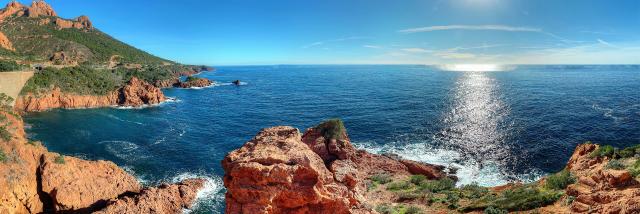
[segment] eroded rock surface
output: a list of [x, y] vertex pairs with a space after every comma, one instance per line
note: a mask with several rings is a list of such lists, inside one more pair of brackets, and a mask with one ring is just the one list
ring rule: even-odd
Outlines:
[[199, 190], [204, 186], [205, 180], [201, 179], [189, 179], [176, 184], [163, 184], [158, 187], [153, 187], [142, 190], [140, 193], [130, 196], [126, 196], [119, 199], [110, 201], [107, 206], [107, 207], [95, 213], [100, 214], [140, 213], [181, 213], [183, 209], [190, 208], [196, 199], [198, 190]]
[[[365, 200], [366, 188], [365, 179], [379, 173], [397, 173], [410, 176], [409, 168], [399, 160], [358, 150], [350, 143], [346, 130], [322, 125], [308, 129], [302, 137], [296, 128], [283, 126], [264, 129], [242, 147], [228, 154], [222, 162], [225, 172], [224, 183], [228, 190], [226, 195], [227, 213], [372, 213]], [[327, 127], [331, 129], [333, 133], [326, 133]], [[434, 166], [433, 170], [442, 169]]]
[[576, 198], [570, 206], [572, 212], [581, 213], [618, 213], [623, 214], [640, 213], [640, 184], [625, 170], [618, 170], [608, 169], [604, 166], [611, 160], [605, 157], [591, 157], [590, 154], [600, 146], [593, 144], [584, 144], [577, 147], [574, 153], [568, 163], [567, 168], [577, 179], [577, 183], [567, 186], [566, 193]]
[[115, 91], [102, 95], [80, 95], [64, 93], [57, 87], [45, 94], [28, 94], [20, 97], [16, 100], [15, 109], [28, 112], [48, 110], [54, 108], [90, 108], [112, 106], [137, 106], [157, 104], [166, 100], [166, 98], [160, 89], [146, 82], [133, 77], [125, 86]]

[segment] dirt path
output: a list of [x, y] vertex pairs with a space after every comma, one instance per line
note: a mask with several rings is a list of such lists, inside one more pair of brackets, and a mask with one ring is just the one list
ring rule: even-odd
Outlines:
[[[17, 98], [25, 83], [34, 75], [34, 71], [22, 71], [18, 72], [0, 72], [0, 93], [4, 93], [9, 96], [15, 99]], [[16, 102], [15, 102], [10, 105], [12, 105]]]

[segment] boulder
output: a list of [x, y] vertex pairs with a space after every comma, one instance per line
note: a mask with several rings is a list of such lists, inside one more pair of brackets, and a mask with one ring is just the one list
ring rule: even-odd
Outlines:
[[32, 2], [31, 6], [26, 10], [26, 15], [29, 17], [50, 16], [57, 16], [57, 14], [50, 5], [45, 2], [41, 0], [37, 0]]
[[225, 172], [224, 184], [227, 189], [226, 198], [226, 213], [348, 213], [350, 208], [358, 204], [359, 200], [349, 191], [347, 186], [336, 181], [333, 174], [327, 168], [321, 158], [302, 142], [299, 131], [292, 127], [281, 126], [264, 129], [250, 141], [240, 148], [229, 153], [221, 163]]
[[205, 180], [201, 179], [189, 179], [176, 184], [163, 184], [158, 187], [153, 187], [142, 190], [140, 193], [130, 195], [114, 200], [109, 201], [107, 206], [103, 209], [93, 213], [100, 214], [140, 213], [165, 213], [169, 214], [174, 213], [182, 213], [184, 209], [190, 208], [197, 198], [197, 191], [201, 189], [204, 186]]
[[[96, 207], [104, 206], [107, 200], [114, 199], [121, 195], [132, 192], [139, 192], [141, 187], [137, 180], [126, 172], [111, 162], [105, 161], [89, 161], [71, 157], [65, 157], [51, 153], [44, 156], [40, 168], [41, 190], [51, 198], [56, 211], [74, 211]], [[60, 158], [64, 159], [64, 163], [55, 162]]]
[[158, 104], [166, 100], [166, 98], [160, 89], [146, 82], [135, 77], [132, 78], [124, 87], [119, 90], [119, 99], [117, 104], [121, 106], [140, 106], [150, 104]]

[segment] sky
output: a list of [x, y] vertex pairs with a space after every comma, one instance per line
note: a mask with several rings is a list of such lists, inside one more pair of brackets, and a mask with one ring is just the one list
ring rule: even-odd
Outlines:
[[96, 27], [118, 39], [155, 55], [182, 63], [216, 65], [315, 64], [546, 64], [640, 64], [640, 0], [635, 0], [390, 0], [231, 0], [227, 1], [205, 0], [181, 0], [177, 1], [159, 0], [110, 0], [98, 1], [76, 0], [47, 0], [62, 18], [71, 18], [88, 14]]

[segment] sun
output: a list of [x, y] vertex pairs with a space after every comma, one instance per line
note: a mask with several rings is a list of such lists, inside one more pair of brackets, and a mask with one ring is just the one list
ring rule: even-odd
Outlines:
[[439, 66], [440, 69], [450, 71], [475, 71], [479, 72], [488, 71], [502, 71], [506, 69], [506, 67], [498, 64], [452, 64], [448, 65], [443, 65]]

